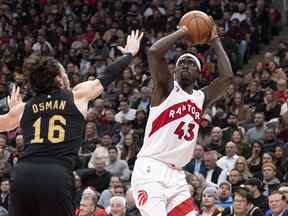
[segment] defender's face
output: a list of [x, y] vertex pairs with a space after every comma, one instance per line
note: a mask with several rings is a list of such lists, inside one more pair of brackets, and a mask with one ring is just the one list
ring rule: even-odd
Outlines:
[[183, 86], [187, 86], [194, 82], [198, 76], [199, 72], [199, 70], [196, 62], [190, 57], [185, 57], [181, 59], [176, 66], [175, 75], [176, 75], [176, 79], [182, 87]]
[[63, 66], [61, 66], [63, 65], [59, 63], [60, 71], [60, 75], [58, 80], [59, 80], [61, 88], [64, 88], [69, 89], [70, 87], [70, 83], [66, 72]]

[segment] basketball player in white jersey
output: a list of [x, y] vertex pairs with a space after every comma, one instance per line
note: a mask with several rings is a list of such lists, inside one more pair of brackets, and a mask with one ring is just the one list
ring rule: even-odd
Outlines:
[[197, 78], [200, 74], [201, 69], [201, 65], [197, 57], [191, 54], [185, 54], [179, 57], [176, 64], [175, 74], [170, 74], [164, 57], [167, 51], [178, 41], [188, 37], [188, 30], [185, 26], [173, 33], [155, 42], [148, 52], [148, 59], [154, 87], [151, 102], [151, 109], [146, 127], [144, 143], [142, 148], [138, 154], [132, 177], [132, 185], [133, 193], [137, 206], [143, 216], [176, 216], [195, 215], [197, 211], [197, 207], [193, 204], [185, 178], [184, 172], [181, 168], [190, 161], [197, 139], [199, 126], [204, 108], [218, 99], [223, 95], [226, 89], [233, 79], [233, 74], [230, 62], [223, 48], [220, 40], [217, 34], [216, 25], [214, 25], [209, 43], [216, 51], [218, 62], [219, 77], [210, 83], [210, 85], [200, 90], [195, 90], [194, 85]]

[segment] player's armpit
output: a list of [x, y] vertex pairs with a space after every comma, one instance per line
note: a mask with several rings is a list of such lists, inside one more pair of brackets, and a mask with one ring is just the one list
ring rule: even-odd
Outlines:
[[0, 132], [5, 132], [10, 131], [15, 129], [19, 126], [21, 118], [22, 115], [24, 110], [25, 104], [26, 103], [20, 103], [11, 109], [7, 114], [1, 115], [0, 116]]
[[99, 79], [95, 79], [97, 80], [90, 81], [86, 81], [79, 84], [72, 89], [73, 94], [76, 101], [78, 100], [82, 101], [83, 100], [87, 102], [96, 98], [102, 93], [104, 89]]

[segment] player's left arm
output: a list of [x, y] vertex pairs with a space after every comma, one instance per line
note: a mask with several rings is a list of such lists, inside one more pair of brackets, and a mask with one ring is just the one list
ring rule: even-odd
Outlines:
[[131, 33], [127, 38], [126, 47], [118, 47], [118, 49], [124, 54], [113, 63], [107, 66], [103, 73], [98, 75], [96, 80], [92, 81], [86, 81], [79, 84], [73, 88], [73, 93], [77, 100], [81, 100], [89, 101], [94, 99], [98, 97], [102, 93], [104, 88], [106, 87], [112, 82], [116, 80], [120, 77], [122, 73], [129, 65], [132, 61], [133, 57], [137, 54], [140, 48], [140, 43], [143, 36], [143, 32], [140, 33], [137, 29]]
[[24, 110], [25, 105], [26, 104], [22, 102], [22, 97], [20, 93], [20, 88], [14, 85], [10, 96], [8, 96], [7, 100], [9, 108], [9, 112], [7, 114], [1, 115], [0, 116], [0, 132], [5, 132], [13, 130], [19, 126], [21, 117]]
[[212, 81], [208, 86], [203, 88], [202, 90], [203, 90], [205, 94], [205, 98], [204, 107], [207, 107], [219, 99], [224, 95], [227, 88], [233, 81], [234, 76], [231, 65], [230, 61], [223, 47], [220, 39], [217, 33], [217, 28], [215, 24], [214, 24], [212, 32], [210, 41], [210, 45], [214, 48], [217, 56], [217, 66], [218, 64], [219, 77]]

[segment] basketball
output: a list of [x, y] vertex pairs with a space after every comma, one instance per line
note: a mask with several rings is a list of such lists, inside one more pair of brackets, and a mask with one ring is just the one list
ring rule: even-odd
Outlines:
[[188, 28], [191, 42], [194, 44], [205, 44], [210, 38], [211, 33], [213, 26], [213, 22], [209, 16], [205, 13], [201, 11], [193, 10], [184, 14], [179, 23], [179, 26], [185, 26]]

